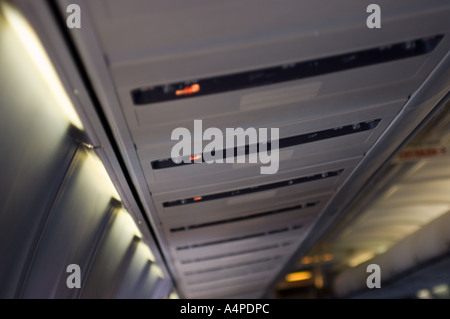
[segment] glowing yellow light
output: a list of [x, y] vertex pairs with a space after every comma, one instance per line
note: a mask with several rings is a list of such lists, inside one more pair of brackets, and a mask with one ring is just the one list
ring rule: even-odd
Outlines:
[[92, 152], [88, 152], [88, 161], [95, 167], [98, 174], [99, 180], [99, 181], [103, 182], [106, 188], [110, 190], [110, 192], [111, 196], [121, 202], [121, 198], [117, 191], [108, 174], [103, 164], [99, 158], [91, 151]]
[[179, 299], [179, 298], [178, 294], [174, 291], [170, 293], [169, 298], [170, 299]]
[[444, 298], [448, 298], [449, 292], [449, 286], [446, 284], [439, 284], [441, 285], [434, 286], [432, 289], [432, 290], [433, 295], [440, 296], [438, 297]]
[[322, 255], [306, 256], [301, 259], [301, 263], [304, 264], [318, 263], [322, 261], [324, 262], [331, 261], [334, 257], [332, 254], [328, 253]]
[[22, 15], [16, 9], [5, 2], [0, 2], [1, 9], [7, 21], [14, 31], [26, 49], [27, 52], [35, 64], [44, 80], [50, 89], [59, 106], [72, 124], [82, 130], [83, 126], [60, 80], [46, 52], [33, 29]]
[[[124, 209], [122, 209], [121, 212], [126, 217], [128, 225], [132, 233], [139, 238], [142, 238], [142, 234], [136, 224], [132, 216]], [[152, 254], [151, 256], [153, 256]], [[150, 253], [151, 255], [151, 252]]]
[[285, 280], [288, 282], [294, 282], [306, 280], [312, 278], [312, 273], [309, 271], [302, 271], [300, 272], [291, 273], [287, 275], [286, 274]]
[[324, 280], [323, 275], [321, 271], [316, 271], [314, 275], [314, 284], [317, 290], [318, 289], [322, 289], [324, 286]]
[[375, 256], [374, 252], [370, 251], [366, 252], [358, 254], [349, 260], [348, 265], [351, 267], [355, 267], [360, 264], [364, 263], [366, 261], [371, 259]]
[[152, 270], [155, 274], [158, 277], [162, 279], [164, 278], [164, 276], [160, 268], [160, 267], [155, 264], [153, 264], [151, 270], [152, 268]]
[[429, 290], [427, 289], [422, 289], [416, 292], [418, 293], [416, 294], [419, 299], [431, 299], [433, 298]]
[[144, 252], [146, 256], [150, 261], [154, 262], [155, 260], [154, 256], [150, 249], [148, 245], [143, 242], [141, 242], [140, 245], [141, 245]]

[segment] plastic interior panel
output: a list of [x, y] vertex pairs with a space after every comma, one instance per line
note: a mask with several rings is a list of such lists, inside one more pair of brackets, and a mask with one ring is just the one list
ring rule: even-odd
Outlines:
[[207, 238], [212, 241], [220, 240], [232, 237], [239, 231], [240, 235], [244, 236], [248, 234], [258, 233], [268, 231], [275, 229], [281, 229], [287, 226], [293, 225], [298, 226], [303, 225], [313, 220], [317, 215], [317, 208], [312, 212], [306, 211], [309, 209], [302, 209], [278, 215], [271, 216], [271, 218], [265, 217], [259, 218], [255, 220], [233, 223], [233, 225], [221, 226], [214, 226], [196, 231], [195, 230], [173, 234], [170, 239], [171, 244], [176, 246], [187, 245], [201, 241], [203, 238]]
[[[124, 223], [120, 221], [121, 211], [116, 211], [100, 244], [84, 286], [81, 296], [81, 298], [91, 299], [92, 298], [115, 298], [116, 290], [114, 278], [119, 275], [124, 267], [122, 263], [128, 264], [135, 249], [133, 246], [137, 245], [133, 240], [133, 234], [127, 230]], [[108, 268], [103, 266], [108, 264]]]
[[138, 298], [136, 299], [149, 298], [152, 290], [156, 284], [159, 278], [156, 274], [152, 274], [152, 262], [147, 258], [143, 242], [137, 244], [136, 250], [124, 275], [123, 281], [118, 290], [115, 297], [121, 299]]
[[[9, 75], [0, 77], [0, 103], [1, 107], [0, 126], [0, 144], [2, 148], [0, 159], [0, 213], [1, 217], [0, 230], [0, 249], [2, 253], [0, 267], [0, 298], [17, 298], [21, 293], [22, 285], [29, 267], [42, 228], [72, 158], [76, 150], [76, 145], [68, 135], [69, 125], [62, 114], [55, 110], [55, 101], [48, 98], [49, 91], [45, 83], [40, 82], [41, 76], [17, 38], [0, 15], [0, 38], [2, 42], [0, 49], [0, 67], [3, 73]], [[24, 86], [28, 88], [27, 94], [22, 94]]]
[[[351, 110], [366, 105], [368, 101], [388, 102], [395, 100], [407, 98], [410, 93], [416, 89], [423, 78], [418, 75], [413, 78], [427, 58], [419, 57], [421, 63], [412, 63], [415, 61], [406, 61], [394, 62], [383, 65], [342, 72], [309, 80], [297, 81], [251, 89], [235, 91], [184, 100], [153, 104], [146, 106], [132, 106], [127, 117], [134, 140], [139, 148], [156, 143], [160, 143], [169, 140], [172, 130], [177, 127], [191, 127], [194, 119], [202, 119], [205, 127], [217, 127], [223, 130], [227, 127], [264, 127], [281, 124], [294, 119], [325, 114], [325, 110], [329, 109], [328, 114], [346, 110]], [[243, 109], [242, 102], [248, 96], [258, 94], [266, 94], [271, 91], [282, 88], [286, 89], [297, 84], [309, 85], [318, 82], [322, 85], [317, 94], [306, 100], [292, 101], [285, 102], [281, 99], [276, 99], [269, 107], [263, 104], [261, 108]], [[364, 104], [355, 104], [353, 100], [358, 93], [365, 95]], [[378, 86], [384, 86], [383, 94], [380, 98]], [[401, 83], [402, 87], [395, 87], [395, 83]], [[407, 64], [400, 69], [398, 64]]]
[[[33, 259], [32, 267], [27, 279], [23, 297], [30, 298], [76, 297], [79, 290], [67, 288], [66, 281], [68, 274], [62, 271], [70, 264], [76, 264], [80, 266], [82, 278], [84, 280], [96, 247], [105, 228], [112, 209], [110, 192], [100, 184], [96, 183], [97, 174], [93, 165], [86, 159], [88, 155], [86, 151], [80, 149], [76, 155], [67, 174], [47, 220], [39, 241], [39, 245]], [[78, 203], [74, 207], [73, 203]]]
[[[230, 201], [233, 202], [235, 198], [239, 198], [238, 203], [244, 206], [244, 199], [248, 199], [249, 205], [253, 196], [257, 200], [262, 200], [258, 194], [264, 192], [276, 195], [299, 193], [303, 190], [305, 194], [315, 191], [320, 190], [324, 192], [336, 189], [345, 179], [361, 158], [362, 157], [354, 157], [352, 158], [319, 165], [302, 168], [294, 171], [284, 172], [276, 175], [276, 180], [270, 175], [263, 175], [250, 179], [233, 183], [226, 183], [215, 185], [210, 185], [197, 187], [186, 190], [160, 195], [154, 195], [155, 203], [159, 209], [165, 201], [176, 200], [216, 193], [224, 191], [231, 191], [249, 187], [273, 183], [279, 181], [287, 181], [293, 178], [307, 176], [339, 170], [344, 170], [340, 175], [298, 184], [278, 188], [245, 195], [240, 195], [208, 201], [178, 206], [164, 208], [164, 214], [171, 214], [178, 211], [187, 213], [201, 209], [206, 209], [214, 207], [226, 207], [226, 203]], [[257, 205], [252, 208], [257, 209]]]
[[[312, 121], [303, 121], [280, 127], [280, 137], [294, 134], [297, 135], [340, 126], [347, 124], [379, 118], [383, 120], [372, 130], [300, 145], [279, 150], [280, 156], [279, 173], [297, 167], [299, 162], [306, 166], [325, 160], [330, 161], [364, 154], [376, 140], [389, 123], [393, 115], [404, 102], [403, 101], [371, 109], [371, 112], [350, 114], [346, 113], [336, 117], [322, 118]], [[216, 163], [210, 164], [205, 163], [188, 165], [158, 170], [153, 170], [150, 164], [151, 160], [170, 157], [171, 146], [164, 146], [157, 149], [153, 148], [137, 151], [141, 158], [141, 164], [147, 177], [147, 181], [155, 194], [162, 192], [191, 186], [193, 177], [199, 183], [225, 182], [229, 180], [243, 179], [260, 174], [260, 166], [267, 164], [256, 163], [252, 164], [247, 163], [236, 169], [236, 165], [224, 163], [220, 164]], [[236, 157], [232, 160], [236, 163]], [[346, 147], [339, 146], [344, 144]], [[204, 142], [204, 146], [208, 143]]]
[[[213, 258], [207, 259], [207, 257], [202, 261], [197, 261], [193, 260], [192, 262], [186, 263], [189, 259], [187, 260], [182, 260], [183, 263], [177, 262], [176, 266], [182, 272], [186, 272], [195, 271], [200, 269], [220, 267], [224, 265], [231, 264], [236, 264], [243, 263], [249, 260], [256, 260], [264, 258], [268, 256], [276, 256], [274, 255], [287, 256], [292, 250], [292, 246], [287, 245], [283, 246], [279, 246], [280, 245], [276, 244], [272, 245], [267, 245], [267, 247], [272, 247], [268, 249], [253, 251], [252, 253], [249, 249], [246, 254], [245, 251], [236, 251], [234, 255], [217, 258]], [[209, 257], [214, 257], [214, 255]]]

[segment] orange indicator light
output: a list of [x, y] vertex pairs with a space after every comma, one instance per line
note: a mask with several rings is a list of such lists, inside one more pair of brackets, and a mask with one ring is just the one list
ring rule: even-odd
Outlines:
[[177, 96], [184, 95], [188, 95], [199, 92], [200, 90], [200, 85], [198, 84], [192, 84], [194, 85], [184, 87], [183, 89], [177, 90], [176, 89], [175, 93]]
[[190, 157], [191, 162], [202, 158], [202, 155], [200, 154], [193, 156]]

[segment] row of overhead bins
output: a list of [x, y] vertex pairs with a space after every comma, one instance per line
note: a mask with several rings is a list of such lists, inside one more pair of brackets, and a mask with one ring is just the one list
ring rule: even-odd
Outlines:
[[[0, 298], [52, 299], [56, 298], [168, 298], [173, 285], [154, 241], [139, 215], [128, 188], [116, 188], [111, 181], [124, 177], [110, 168], [118, 165], [101, 125], [96, 125], [96, 135], [92, 135], [92, 126], [98, 119], [92, 115], [88, 121], [77, 113], [75, 106], [82, 100], [88, 108], [90, 101], [81, 97], [87, 94], [75, 71], [69, 75], [72, 85], [76, 85], [79, 100], [73, 96], [72, 86], [64, 86], [67, 68], [61, 68], [61, 55], [56, 58], [54, 44], [61, 45], [61, 38], [54, 37], [55, 26], [49, 29], [43, 28], [42, 21], [53, 21], [50, 19], [39, 19], [39, 15], [47, 13], [42, 1], [11, 3], [0, 0], [0, 133], [1, 168], [0, 189]], [[65, 67], [70, 68], [71, 64], [63, 54]]]
[[[446, 36], [450, 6], [444, 1], [380, 1], [383, 17], [381, 29], [373, 30], [366, 27], [366, 8], [369, 3], [352, 1], [328, 2], [285, 1], [281, 4], [273, 1], [193, 1], [187, 4], [176, 1], [76, 1], [83, 10], [85, 27], [70, 32], [98, 95], [103, 96], [103, 108], [124, 155], [180, 293], [186, 297], [260, 297], [318, 221], [327, 217], [331, 209], [328, 205], [393, 120], [448, 50], [450, 42]], [[279, 171], [275, 174], [260, 174], [261, 163], [204, 163], [202, 153], [186, 154], [193, 160], [200, 158], [200, 163], [175, 164], [171, 158], [172, 147], [179, 141], [170, 140], [173, 129], [183, 127], [194, 133], [194, 120], [202, 120], [203, 130], [214, 127], [223, 132], [228, 128], [279, 128]], [[202, 134], [192, 134], [192, 142], [202, 143]], [[58, 1], [62, 14], [68, 1]]]

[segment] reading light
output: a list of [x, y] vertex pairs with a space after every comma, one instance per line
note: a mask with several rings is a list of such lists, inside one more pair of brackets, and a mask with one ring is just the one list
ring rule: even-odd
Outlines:
[[69, 121], [80, 130], [83, 130], [83, 126], [55, 70], [38, 37], [30, 25], [17, 9], [7, 3], [2, 1], [0, 7], [8, 23], [16, 34], [26, 49], [27, 52], [36, 66], [51, 92]]
[[288, 282], [296, 282], [306, 280], [312, 278], [312, 273], [309, 271], [303, 271], [299, 272], [296, 272], [286, 275], [285, 280]]

